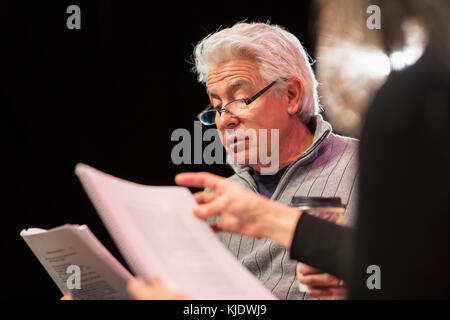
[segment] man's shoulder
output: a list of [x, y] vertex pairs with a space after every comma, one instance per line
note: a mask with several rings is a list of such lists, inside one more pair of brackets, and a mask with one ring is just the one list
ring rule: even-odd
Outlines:
[[331, 133], [328, 137], [328, 139], [333, 139], [339, 141], [341, 141], [353, 146], [358, 147], [359, 143], [359, 139], [347, 136], [340, 135], [335, 133]]
[[325, 140], [323, 144], [323, 147], [327, 149], [332, 148], [336, 150], [341, 149], [346, 150], [344, 151], [351, 152], [358, 151], [359, 147], [359, 139], [354, 138], [333, 133], [331, 133]]
[[[358, 157], [359, 149], [359, 140], [354, 138], [335, 134], [336, 133], [331, 133], [322, 143], [318, 150], [314, 159], [311, 163], [316, 165], [323, 166], [327, 167], [329, 162], [335, 163], [336, 161], [340, 164], [345, 163], [344, 167], [353, 167], [357, 168]], [[330, 168], [334, 168], [333, 171], [339, 171], [339, 169], [345, 169], [340, 166], [331, 165]]]

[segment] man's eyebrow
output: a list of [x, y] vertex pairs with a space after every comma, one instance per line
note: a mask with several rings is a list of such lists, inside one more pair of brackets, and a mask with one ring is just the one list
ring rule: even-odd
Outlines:
[[[233, 92], [242, 87], [246, 86], [250, 86], [250, 84], [248, 81], [240, 79], [240, 80], [233, 81], [227, 84], [227, 93]], [[217, 94], [208, 90], [207, 91], [208, 96], [216, 98], [221, 98]]]
[[227, 87], [227, 91], [230, 90], [235, 90], [241, 88], [239, 87], [248, 86], [251, 84], [248, 81], [240, 79], [240, 80], [233, 81], [228, 84]]
[[207, 89], [206, 92], [207, 90], [207, 95], [211, 97], [213, 97], [219, 99], [221, 98], [216, 94], [217, 93], [212, 92]]

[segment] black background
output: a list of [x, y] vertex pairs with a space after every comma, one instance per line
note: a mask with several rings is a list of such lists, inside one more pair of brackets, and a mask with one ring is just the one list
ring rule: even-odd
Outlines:
[[[143, 184], [172, 185], [175, 173], [190, 170], [195, 171], [206, 170], [224, 176], [231, 175], [231, 169], [224, 165], [174, 165], [170, 158], [172, 147], [177, 143], [171, 141], [171, 133], [178, 128], [185, 128], [192, 132], [195, 116], [208, 102], [203, 85], [197, 82], [196, 75], [190, 71], [193, 47], [203, 37], [221, 27], [228, 27], [241, 20], [269, 22], [284, 26], [301, 40], [308, 52], [314, 57], [310, 17], [311, 5], [310, 1], [296, 1], [295, 5], [279, 1], [202, 3], [193, 2], [67, 1], [8, 1], [1, 4], [0, 28], [3, 56], [1, 62], [2, 158], [4, 163], [1, 174], [4, 188], [1, 215], [1, 296], [5, 298], [59, 299], [61, 294], [19, 235], [22, 229], [32, 227], [51, 228], [67, 223], [87, 224], [104, 245], [125, 264], [73, 172], [76, 162], [83, 162], [114, 175]], [[81, 9], [81, 30], [68, 30], [66, 26], [67, 6], [77, 4]]]

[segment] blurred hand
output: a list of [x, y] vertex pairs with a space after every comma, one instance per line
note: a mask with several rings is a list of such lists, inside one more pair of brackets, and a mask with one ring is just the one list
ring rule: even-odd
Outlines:
[[198, 218], [205, 219], [217, 215], [221, 217], [220, 221], [211, 227], [216, 231], [224, 231], [243, 234], [248, 236], [257, 238], [266, 237], [276, 241], [283, 246], [289, 248], [291, 244], [292, 239], [295, 228], [301, 213], [300, 211], [278, 202], [272, 201], [261, 195], [246, 189], [235, 182], [216, 175], [204, 172], [198, 173], [181, 173], [175, 177], [175, 182], [179, 185], [210, 189], [214, 192], [201, 192], [194, 194], [195, 199], [199, 205], [193, 211]]
[[[159, 279], [155, 278], [150, 283], [146, 282], [141, 278], [137, 277], [130, 280], [127, 284], [127, 290], [130, 295], [135, 299], [140, 300], [182, 300], [187, 299], [187, 297], [179, 293], [171, 291], [165, 288], [162, 284]], [[70, 295], [64, 295], [60, 300], [73, 300]]]
[[181, 293], [171, 291], [164, 287], [160, 280], [157, 278], [153, 278], [150, 283], [145, 281], [141, 278], [137, 277], [132, 279], [128, 281], [127, 286], [127, 291], [134, 299], [139, 300], [185, 300], [189, 298]]
[[347, 289], [342, 281], [329, 274], [321, 272], [321, 271], [305, 264], [299, 263], [299, 270], [302, 274], [299, 282], [310, 287], [307, 293], [311, 298], [334, 299], [346, 299], [347, 295]]

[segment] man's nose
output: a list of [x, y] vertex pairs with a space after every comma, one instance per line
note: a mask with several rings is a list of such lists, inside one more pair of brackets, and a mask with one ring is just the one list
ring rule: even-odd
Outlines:
[[221, 127], [225, 129], [233, 128], [237, 126], [239, 123], [239, 118], [235, 116], [231, 113], [229, 111], [225, 111], [225, 110], [218, 115], [220, 126]]

